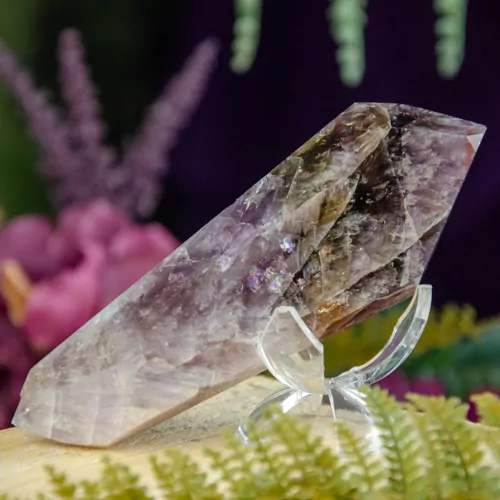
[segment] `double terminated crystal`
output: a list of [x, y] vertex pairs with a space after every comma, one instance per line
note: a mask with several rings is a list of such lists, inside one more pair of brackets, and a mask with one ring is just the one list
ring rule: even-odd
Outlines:
[[21, 402], [14, 418], [14, 424], [35, 434], [66, 443], [94, 446], [107, 446], [176, 414], [262, 370], [255, 343], [277, 305], [293, 305], [319, 338], [324, 338], [410, 295], [419, 281], [485, 130], [483, 126], [408, 106], [389, 104], [356, 104], [350, 107], [160, 264], [32, 369], [23, 388]]

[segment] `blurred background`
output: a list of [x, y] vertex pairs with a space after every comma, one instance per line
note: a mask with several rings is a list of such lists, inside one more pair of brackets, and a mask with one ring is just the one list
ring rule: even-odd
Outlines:
[[[486, 124], [488, 131], [423, 282], [434, 286], [435, 310], [420, 346], [406, 365], [385, 383], [399, 397], [407, 391], [455, 394], [467, 399], [472, 392], [500, 389], [500, 319], [500, 263], [497, 226], [500, 210], [499, 132], [500, 4], [489, 0], [440, 0], [365, 2], [361, 0], [218, 0], [115, 0], [76, 2], [57, 0], [0, 1], [0, 205], [3, 214], [0, 232], [1, 293], [0, 316], [0, 428], [8, 425], [28, 368], [218, 213], [336, 115], [356, 101], [403, 102]], [[364, 361], [382, 346], [404, 306], [381, 315], [335, 339], [327, 346], [331, 373]]]

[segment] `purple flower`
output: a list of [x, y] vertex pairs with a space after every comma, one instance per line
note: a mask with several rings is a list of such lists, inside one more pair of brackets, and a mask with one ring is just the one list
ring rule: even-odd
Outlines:
[[[124, 155], [120, 170], [126, 175], [130, 175], [131, 183], [134, 188], [134, 196], [123, 200], [121, 204], [133, 203], [137, 205], [137, 213], [142, 216], [146, 216], [154, 210], [160, 195], [161, 179], [165, 175], [168, 164], [168, 157], [166, 153], [171, 151], [177, 143], [177, 139], [181, 131], [189, 122], [198, 105], [202, 98], [218, 52], [218, 44], [209, 38], [199, 45], [187, 61], [179, 74], [173, 77], [157, 100], [151, 107], [136, 136], [124, 150]], [[149, 181], [152, 175], [156, 182]]]
[[70, 136], [81, 160], [81, 169], [88, 165], [96, 165], [96, 170], [104, 170], [108, 168], [113, 160], [114, 152], [102, 145], [105, 138], [105, 129], [100, 118], [100, 106], [96, 98], [92, 82], [84, 60], [84, 49], [78, 32], [73, 29], [66, 29], [60, 36], [58, 49], [59, 67], [59, 78], [63, 98], [68, 110], [67, 123]]
[[161, 182], [167, 171], [169, 154], [176, 145], [178, 135], [190, 120], [202, 97], [218, 53], [218, 44], [212, 40], [206, 40], [199, 45], [180, 72], [171, 81], [150, 109], [136, 136], [124, 146], [122, 162], [114, 149], [104, 145], [105, 129], [100, 117], [100, 111], [89, 73], [85, 65], [83, 46], [76, 30], [66, 30], [61, 34], [59, 46], [60, 77], [61, 91], [67, 110], [63, 118], [57, 109], [51, 105], [44, 94], [35, 88], [29, 74], [22, 69], [7, 48], [0, 43], [0, 77], [10, 88], [26, 116], [31, 133], [39, 142], [42, 150], [41, 171], [52, 185], [55, 204], [60, 208], [101, 198], [106, 199], [131, 215], [149, 216], [154, 212], [161, 193]]

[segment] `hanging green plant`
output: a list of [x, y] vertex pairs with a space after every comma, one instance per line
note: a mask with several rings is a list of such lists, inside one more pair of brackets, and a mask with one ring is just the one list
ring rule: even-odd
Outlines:
[[445, 78], [452, 78], [456, 76], [460, 70], [464, 59], [466, 23], [467, 15], [467, 0], [434, 0], [434, 8], [438, 18], [436, 22], [435, 29], [437, 40], [436, 46], [437, 66], [440, 75]]
[[[330, 5], [327, 11], [330, 33], [337, 46], [337, 60], [341, 79], [345, 85], [352, 87], [358, 86], [362, 82], [365, 71], [365, 50], [364, 29], [367, 22], [367, 0], [330, 0]], [[435, 29], [436, 35], [436, 52], [438, 73], [444, 78], [453, 78], [458, 74], [463, 63], [465, 50], [465, 40], [468, 0], [434, 0], [434, 7], [437, 17]], [[264, 0], [235, 0], [235, 16], [233, 50], [233, 56], [231, 60], [231, 68], [238, 73], [244, 73], [251, 68], [256, 56], [260, 35], [261, 16]]]
[[234, 38], [232, 46], [233, 52], [233, 56], [231, 60], [231, 66], [234, 71], [240, 73], [248, 71], [252, 65], [256, 56], [260, 35], [262, 0], [235, 0], [235, 9], [236, 19], [234, 25]]
[[341, 80], [347, 85], [353, 87], [359, 85], [363, 79], [365, 68], [365, 51], [364, 28], [367, 19], [366, 14], [366, 0], [331, 0], [331, 4], [327, 12], [330, 25], [330, 33], [338, 48], [336, 57], [339, 68]]

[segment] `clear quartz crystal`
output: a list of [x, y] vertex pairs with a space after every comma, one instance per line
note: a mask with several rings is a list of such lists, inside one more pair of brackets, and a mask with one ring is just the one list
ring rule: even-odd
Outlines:
[[421, 109], [395, 104], [357, 103], [347, 109], [162, 262], [40, 362], [28, 374], [13, 424], [37, 435], [66, 443], [91, 446], [108, 446], [168, 418], [263, 370], [256, 345], [277, 306], [291, 306], [320, 340], [412, 295], [418, 284], [485, 130], [482, 126]]
[[324, 370], [323, 347], [321, 343], [314, 335], [301, 318], [295, 309], [291, 307], [279, 307], [274, 312], [269, 323], [257, 345], [258, 352], [266, 367], [281, 383], [300, 391], [323, 394], [324, 389]]

